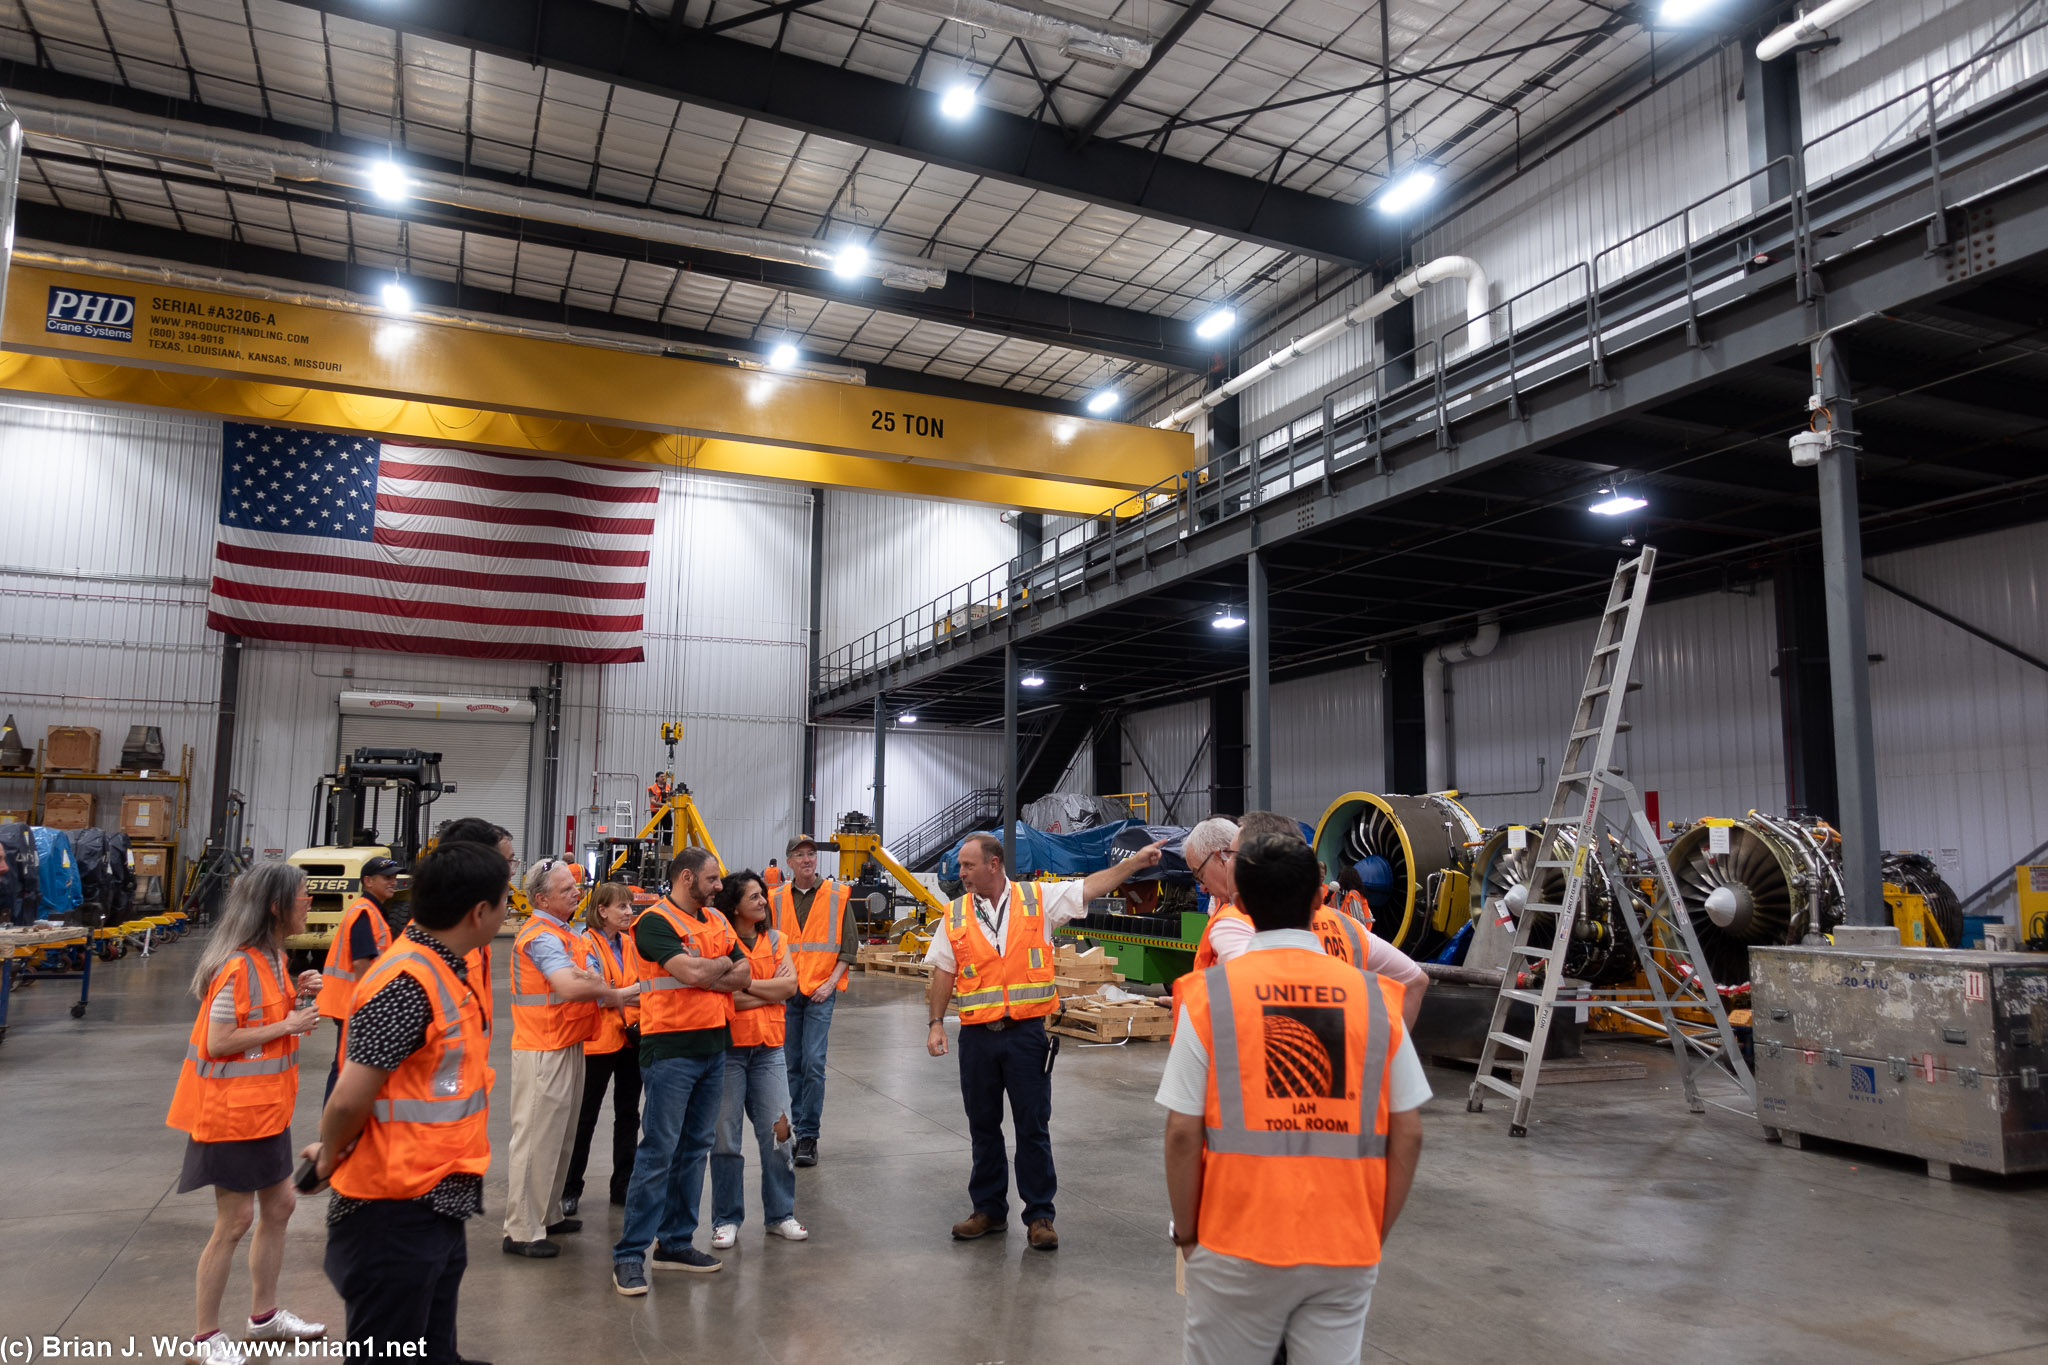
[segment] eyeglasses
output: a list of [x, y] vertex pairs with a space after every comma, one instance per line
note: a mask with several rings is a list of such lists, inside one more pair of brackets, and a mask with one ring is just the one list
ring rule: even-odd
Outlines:
[[1226, 864], [1233, 862], [1236, 855], [1236, 850], [1225, 848], [1212, 851], [1202, 859], [1193, 869], [1193, 873], [1198, 879], [1205, 865], [1213, 859], [1220, 858], [1224, 860]]

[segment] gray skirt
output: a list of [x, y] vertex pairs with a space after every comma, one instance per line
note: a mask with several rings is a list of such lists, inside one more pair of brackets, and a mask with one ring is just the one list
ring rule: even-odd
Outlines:
[[206, 1143], [189, 1138], [177, 1193], [184, 1193], [210, 1186], [233, 1192], [253, 1193], [289, 1179], [293, 1171], [295, 1153], [288, 1128], [267, 1138]]

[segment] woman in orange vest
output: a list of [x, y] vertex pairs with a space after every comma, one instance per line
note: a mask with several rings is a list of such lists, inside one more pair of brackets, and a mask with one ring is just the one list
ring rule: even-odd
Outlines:
[[609, 1202], [622, 1207], [631, 1179], [639, 1133], [640, 1092], [638, 983], [628, 962], [625, 941], [637, 914], [629, 886], [607, 882], [592, 888], [585, 910], [583, 938], [591, 960], [611, 987], [635, 991], [631, 1002], [620, 1008], [601, 1011], [598, 1034], [584, 1044], [586, 1075], [562, 1203], [564, 1216], [577, 1214], [592, 1140], [609, 1084], [614, 1112]]
[[336, 1053], [327, 1078], [326, 1093], [331, 1094], [341, 1066], [343, 1046], [343, 1025], [351, 1010], [355, 984], [378, 956], [391, 945], [392, 935], [386, 908], [395, 894], [402, 865], [388, 857], [373, 857], [363, 865], [360, 875], [360, 892], [335, 928], [321, 973], [322, 983], [316, 1004], [321, 1016], [335, 1021]]
[[284, 941], [304, 929], [311, 902], [301, 869], [282, 863], [264, 863], [238, 878], [192, 978], [191, 989], [202, 1005], [189, 1038], [166, 1123], [189, 1134], [178, 1192], [214, 1187], [216, 1222], [197, 1268], [197, 1323], [191, 1358], [205, 1365], [241, 1365], [243, 1349], [219, 1331], [219, 1311], [235, 1250], [255, 1222], [251, 1253], [252, 1303], [247, 1334], [251, 1340], [307, 1340], [325, 1337], [325, 1325], [307, 1322], [277, 1304], [277, 1286], [286, 1226], [297, 1201], [291, 1182], [293, 1151], [289, 1130], [297, 1096], [299, 1039], [319, 1026], [320, 972], [306, 971], [293, 982], [286, 973]]
[[735, 1009], [711, 1162], [714, 1212], [713, 1249], [733, 1247], [744, 1217], [744, 1159], [741, 1148], [745, 1123], [750, 1119], [760, 1148], [763, 1214], [768, 1233], [794, 1241], [806, 1240], [809, 1232], [794, 1216], [794, 1144], [785, 1053], [785, 1002], [797, 991], [798, 979], [788, 944], [767, 922], [768, 900], [762, 877], [748, 870], [727, 877], [713, 903], [731, 922], [751, 971], [751, 985], [733, 995]]

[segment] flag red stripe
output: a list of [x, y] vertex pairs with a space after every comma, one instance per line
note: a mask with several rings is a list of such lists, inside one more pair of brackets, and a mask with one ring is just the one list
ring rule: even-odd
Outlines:
[[524, 525], [611, 535], [652, 535], [653, 518], [620, 518], [589, 516], [549, 507], [496, 507], [487, 505], [399, 495], [379, 492], [376, 504], [379, 510], [503, 525]]
[[637, 601], [644, 597], [645, 582], [623, 582], [474, 571], [397, 563], [385, 560], [329, 555], [276, 552], [222, 540], [216, 543], [218, 561], [286, 572], [325, 573], [391, 582], [467, 589], [482, 592], [518, 592]]
[[553, 560], [568, 563], [644, 568], [649, 562], [648, 551], [603, 550], [538, 542], [522, 542], [421, 532], [410, 532], [378, 527], [374, 537], [374, 543], [409, 549], [446, 551], [504, 558]]
[[658, 486], [620, 488], [596, 482], [585, 482], [544, 475], [508, 475], [456, 465], [422, 464], [384, 458], [379, 461], [379, 476], [559, 496], [568, 496], [595, 501], [641, 504], [658, 502]]
[[[346, 633], [346, 643], [355, 647], [401, 653], [430, 653], [444, 656], [598, 664], [642, 662], [645, 654], [639, 645], [610, 648], [511, 642], [504, 643], [436, 637], [429, 639], [393, 633], [352, 630]], [[321, 645], [339, 643], [336, 631], [330, 627], [286, 624], [247, 620], [210, 610], [206, 622], [211, 629], [248, 638]]]
[[237, 600], [326, 611], [355, 611], [421, 621], [441, 621], [484, 626], [519, 626], [605, 632], [638, 632], [642, 626], [642, 615], [610, 616], [574, 612], [505, 609], [439, 601], [407, 601], [388, 597], [244, 583], [215, 576], [211, 589], [216, 595]]

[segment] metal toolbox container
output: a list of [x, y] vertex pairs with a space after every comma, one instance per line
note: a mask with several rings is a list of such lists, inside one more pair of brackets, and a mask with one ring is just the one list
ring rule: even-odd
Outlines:
[[2048, 1065], [2048, 957], [2030, 954], [1885, 947], [1801, 947], [1752, 949], [1753, 1023], [1760, 1121], [1796, 1142], [1801, 1134], [1832, 1138], [1925, 1158], [1933, 1175], [1946, 1176], [1951, 1164], [2002, 1173], [2048, 1169], [2048, 1098], [2040, 1074]]

